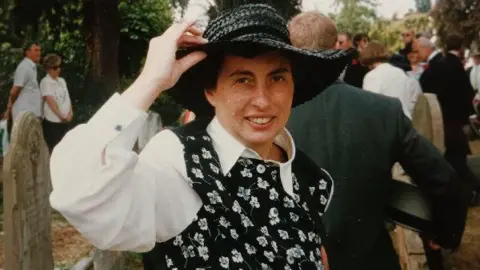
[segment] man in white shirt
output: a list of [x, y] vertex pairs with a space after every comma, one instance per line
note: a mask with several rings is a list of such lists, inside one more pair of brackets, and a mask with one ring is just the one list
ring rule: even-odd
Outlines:
[[25, 57], [18, 66], [15, 72], [13, 86], [11, 89], [6, 112], [4, 117], [8, 120], [11, 116], [14, 122], [17, 120], [19, 114], [24, 111], [28, 111], [40, 118], [42, 117], [42, 99], [39, 87], [37, 75], [37, 65], [41, 58], [41, 46], [37, 43], [31, 43], [24, 49], [24, 55]]

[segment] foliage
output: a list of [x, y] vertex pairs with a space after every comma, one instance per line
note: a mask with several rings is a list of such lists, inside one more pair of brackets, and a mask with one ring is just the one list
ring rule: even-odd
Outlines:
[[121, 20], [121, 28], [120, 47], [119, 51], [120, 73], [121, 77], [132, 77], [136, 76], [141, 67], [148, 48], [150, 39], [160, 34], [172, 23], [172, 11], [168, 1], [160, 0], [124, 0], [119, 4], [119, 8]]
[[430, 11], [431, 7], [431, 0], [415, 0], [416, 7], [418, 12], [420, 12], [425, 13]]
[[[99, 96], [97, 89], [85, 89], [86, 81], [86, 75], [90, 68], [86, 61], [83, 0], [27, 0], [35, 2], [35, 6], [41, 8], [41, 14], [36, 21], [34, 29], [28, 25], [14, 25], [12, 15], [13, 6], [0, 6], [0, 107], [0, 112], [4, 108], [6, 99], [12, 83], [12, 77], [16, 67], [22, 56], [21, 50], [26, 40], [37, 40], [42, 46], [43, 54], [54, 52], [62, 56], [63, 60], [61, 76], [66, 79], [75, 110], [75, 124], [87, 121], [91, 116], [107, 98]], [[138, 74], [142, 66], [147, 50], [150, 39], [162, 33], [172, 21], [172, 9], [169, 0], [119, 0], [120, 23], [121, 25], [119, 53], [119, 71], [123, 82], [122, 89], [126, 88]], [[180, 107], [167, 96], [163, 96], [151, 108], [160, 113], [164, 122], [168, 124], [175, 121], [180, 113]], [[39, 67], [39, 80], [44, 76], [43, 70]]]
[[432, 12], [432, 15], [435, 20], [435, 25], [437, 29], [440, 40], [443, 40], [448, 33], [452, 33], [454, 32], [462, 34], [465, 38], [465, 45], [469, 45], [473, 41], [479, 39], [480, 27], [480, 1], [450, 0], [437, 0], [436, 5]]
[[347, 32], [353, 35], [357, 33], [368, 33], [370, 29], [377, 17], [375, 10], [376, 2], [372, 0], [335, 0], [336, 5], [341, 7], [340, 13], [336, 14], [331, 14], [329, 15], [336, 23], [339, 32]]
[[413, 13], [400, 20], [389, 20], [380, 18], [375, 21], [368, 33], [371, 39], [379, 42], [386, 45], [392, 52], [397, 51], [403, 47], [403, 43], [401, 39], [401, 33], [406, 29], [413, 29], [417, 33], [427, 32], [431, 28], [431, 24], [428, 15], [420, 13]]
[[255, 0], [215, 0], [213, 6], [212, 4], [207, 13], [208, 13], [210, 19], [212, 19], [219, 15], [223, 11], [228, 10], [239, 6], [243, 4], [254, 3], [264, 3], [269, 5], [273, 7], [287, 20], [301, 11], [301, 7], [302, 1], [300, 0]]

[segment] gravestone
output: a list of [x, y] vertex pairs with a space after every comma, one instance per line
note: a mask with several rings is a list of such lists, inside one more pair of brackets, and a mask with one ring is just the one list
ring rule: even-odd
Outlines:
[[[441, 108], [435, 95], [426, 93], [419, 95], [412, 114], [412, 124], [419, 134], [423, 135], [426, 138], [442, 153], [445, 151], [444, 140], [443, 120], [442, 115]], [[426, 258], [422, 241], [417, 232], [398, 226], [397, 225], [392, 234], [394, 244], [400, 259], [402, 270], [415, 270], [428, 269]], [[398, 180], [412, 183], [411, 179], [405, 173], [401, 167], [397, 162], [392, 171], [393, 177]]]
[[94, 265], [93, 269], [96, 270], [124, 270], [127, 256], [128, 255], [124, 252], [97, 250], [99, 249], [95, 250], [94, 259], [93, 265]]
[[439, 151], [443, 153], [445, 152], [444, 137], [444, 133], [442, 113], [438, 100], [435, 94], [424, 93], [426, 94], [420, 94], [418, 98], [412, 114], [412, 122], [413, 126], [416, 130], [430, 141]]
[[39, 121], [31, 112], [24, 112], [19, 117], [19, 121], [13, 125], [10, 147], [3, 164], [4, 204], [4, 216], [5, 270], [53, 270], [51, 227], [51, 210], [49, 202], [49, 196], [51, 189], [49, 166], [49, 154], [47, 146], [44, 141], [42, 129]]

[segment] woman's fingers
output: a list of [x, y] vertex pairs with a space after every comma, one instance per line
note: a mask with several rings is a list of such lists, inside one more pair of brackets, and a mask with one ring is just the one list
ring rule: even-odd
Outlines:
[[183, 73], [196, 64], [206, 58], [207, 54], [205, 52], [201, 51], [197, 51], [189, 54], [178, 60], [177, 61], [177, 68], [179, 68], [175, 71], [178, 72], [178, 77], [180, 77]]
[[191, 35], [200, 36], [204, 33], [194, 25], [192, 26], [190, 26], [187, 30], [187, 32], [193, 34]]
[[182, 47], [182, 45], [189, 45], [187, 44], [199, 45], [207, 43], [209, 41], [199, 36], [187, 35], [185, 34], [178, 39], [178, 47]]
[[165, 31], [164, 35], [172, 36], [171, 37], [172, 39], [177, 40], [195, 24], [195, 20], [189, 20], [181, 23], [178, 23], [174, 24]]

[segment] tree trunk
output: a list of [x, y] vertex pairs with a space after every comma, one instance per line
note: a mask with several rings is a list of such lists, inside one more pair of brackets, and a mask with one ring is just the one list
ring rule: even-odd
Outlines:
[[87, 87], [89, 91], [95, 91], [95, 96], [101, 99], [107, 97], [119, 89], [119, 74], [118, 53], [120, 34], [120, 27], [118, 5], [118, 0], [85, 0], [84, 5], [84, 20], [86, 48], [86, 53], [89, 70], [87, 82]]

